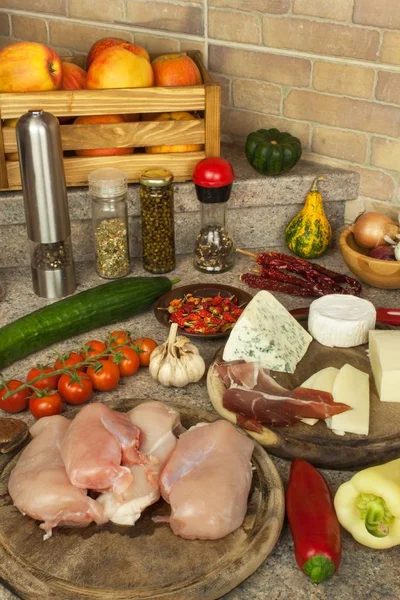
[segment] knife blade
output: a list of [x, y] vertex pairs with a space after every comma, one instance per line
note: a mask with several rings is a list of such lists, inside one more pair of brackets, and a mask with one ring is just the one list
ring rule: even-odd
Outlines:
[[[378, 307], [376, 310], [376, 320], [381, 323], [396, 326], [400, 326], [400, 309], [394, 308], [388, 308]], [[301, 307], [303, 308], [293, 309], [289, 311], [292, 316], [298, 320], [307, 320], [309, 312], [309, 307]]]

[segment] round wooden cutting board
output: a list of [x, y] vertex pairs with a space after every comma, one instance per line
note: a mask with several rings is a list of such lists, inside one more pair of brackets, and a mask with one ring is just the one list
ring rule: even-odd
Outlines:
[[[284, 515], [284, 494], [281, 480], [273, 464], [263, 449], [257, 444], [253, 454], [254, 472], [247, 513], [242, 526], [227, 537], [215, 541], [185, 540], [174, 535], [168, 525], [152, 523], [151, 516], [169, 513], [169, 506], [161, 501], [146, 510], [133, 528], [109, 524], [98, 526], [93, 524], [85, 528], [56, 528], [48, 541], [43, 541], [43, 532], [35, 521], [21, 514], [13, 505], [7, 491], [7, 485], [10, 473], [17, 461], [19, 453], [12, 458], [1, 457], [0, 466], [0, 575], [6, 585], [23, 599], [48, 600], [81, 600], [86, 599], [109, 600], [214, 600], [233, 589], [257, 569], [273, 549], [281, 531]], [[211, 422], [217, 419], [216, 415], [182, 405], [174, 407], [180, 411], [183, 426], [188, 427], [202, 421]], [[124, 411], [131, 409], [142, 400], [121, 400], [114, 408]]]
[[[400, 457], [400, 403], [389, 403], [381, 402], [375, 386], [373, 375], [370, 366], [366, 345], [353, 348], [331, 348], [324, 346], [313, 340], [310, 345], [305, 356], [298, 365], [294, 374], [273, 372], [274, 377], [278, 383], [291, 390], [300, 385], [316, 372], [330, 366], [340, 368], [347, 363], [360, 370], [368, 373], [370, 377], [370, 427], [368, 436], [349, 434], [338, 436], [328, 429], [324, 421], [320, 421], [313, 426], [300, 423], [287, 427], [263, 427], [262, 435], [252, 432], [247, 432], [272, 454], [284, 458], [304, 458], [317, 467], [332, 469], [355, 469], [370, 466]], [[222, 398], [225, 388], [223, 382], [214, 372], [215, 363], [222, 360], [223, 347], [219, 349], [209, 369], [207, 377], [207, 387], [210, 399], [218, 413], [236, 423], [236, 416], [222, 406]]]

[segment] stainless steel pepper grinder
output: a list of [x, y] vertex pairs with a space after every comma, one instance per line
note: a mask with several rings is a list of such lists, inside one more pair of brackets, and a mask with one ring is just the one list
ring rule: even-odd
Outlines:
[[72, 248], [70, 223], [59, 122], [53, 114], [40, 110], [30, 110], [18, 120], [16, 131], [25, 211], [30, 254], [33, 289], [38, 296], [48, 298], [60, 298], [73, 293], [76, 288], [75, 272]]

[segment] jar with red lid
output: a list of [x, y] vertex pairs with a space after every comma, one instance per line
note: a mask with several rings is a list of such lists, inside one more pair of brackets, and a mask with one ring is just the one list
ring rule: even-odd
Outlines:
[[230, 162], [220, 158], [212, 157], [201, 160], [194, 169], [193, 176], [197, 197], [201, 204], [201, 227], [196, 239], [194, 255], [194, 266], [200, 271], [210, 273], [220, 273], [228, 270], [234, 266], [234, 247], [232, 238], [226, 226], [226, 209], [234, 179], [234, 172]]

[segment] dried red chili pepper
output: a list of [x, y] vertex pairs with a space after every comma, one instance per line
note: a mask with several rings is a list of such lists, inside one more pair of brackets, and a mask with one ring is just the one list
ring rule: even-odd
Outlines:
[[[258, 280], [262, 286], [258, 289], [267, 289], [295, 295], [310, 296], [317, 296], [334, 293], [359, 295], [361, 291], [361, 284], [354, 278], [330, 270], [309, 261], [281, 253], [273, 252], [262, 252], [257, 255], [251, 252], [237, 249], [242, 253], [253, 257], [262, 268], [261, 275], [265, 281]], [[288, 271], [303, 276], [305, 280], [293, 276], [282, 271]], [[257, 287], [255, 279], [250, 279], [249, 287]], [[281, 282], [286, 286], [277, 286], [270, 281]], [[301, 287], [304, 293], [297, 291], [296, 286]], [[340, 283], [345, 283], [349, 287], [342, 287]], [[293, 289], [287, 286], [294, 285]], [[245, 274], [247, 278], [251, 274]]]
[[321, 295], [313, 291], [309, 288], [302, 287], [291, 284], [278, 281], [249, 273], [245, 273], [240, 276], [240, 280], [245, 283], [250, 287], [254, 288], [279, 292], [299, 296], [308, 297], [306, 296], [317, 297]]

